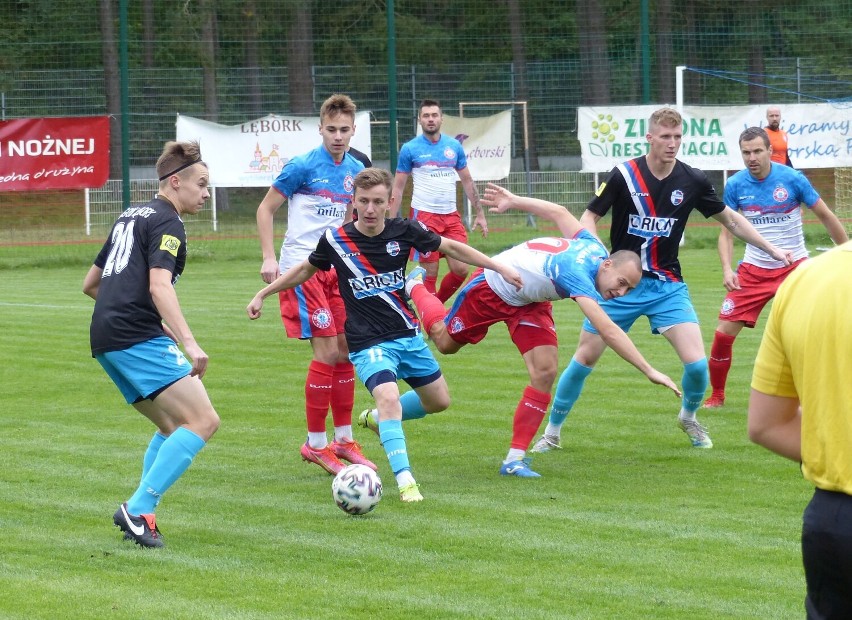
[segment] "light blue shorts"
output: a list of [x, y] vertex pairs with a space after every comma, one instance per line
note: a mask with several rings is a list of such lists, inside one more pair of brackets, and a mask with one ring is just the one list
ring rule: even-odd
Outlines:
[[[625, 296], [604, 301], [600, 304], [607, 314], [623, 331], [628, 332], [636, 320], [643, 315], [648, 317], [652, 333], [659, 334], [661, 329], [684, 323], [698, 323], [698, 319], [689, 295], [687, 285], [682, 282], [673, 282], [660, 280], [654, 277], [643, 276], [637, 287]], [[587, 318], [582, 326], [585, 331], [595, 334], [598, 333]]]
[[370, 379], [383, 372], [390, 372], [398, 379], [403, 379], [412, 387], [419, 387], [431, 383], [440, 376], [440, 368], [432, 353], [420, 333], [415, 336], [397, 339], [380, 343], [363, 350], [351, 353], [349, 357], [359, 378], [371, 392], [376, 383]]
[[174, 341], [167, 337], [162, 336], [135, 345], [127, 349], [97, 354], [95, 357], [122, 393], [127, 403], [132, 404], [148, 398], [153, 398], [169, 386], [191, 373], [191, 365]]

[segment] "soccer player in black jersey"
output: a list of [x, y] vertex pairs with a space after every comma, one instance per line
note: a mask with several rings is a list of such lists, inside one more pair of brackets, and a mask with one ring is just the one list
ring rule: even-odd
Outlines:
[[[626, 249], [636, 251], [642, 259], [643, 278], [631, 295], [605, 301], [601, 305], [614, 322], [627, 332], [640, 316], [648, 316], [652, 334], [662, 334], [671, 343], [684, 366], [682, 378], [682, 406], [678, 416], [678, 425], [688, 436], [692, 447], [711, 448], [712, 442], [706, 430], [696, 419], [696, 411], [701, 405], [709, 382], [708, 365], [697, 317], [681, 274], [678, 251], [688, 217], [693, 210], [718, 221], [736, 237], [763, 250], [776, 259], [791, 264], [791, 256], [765, 240], [742, 215], [725, 205], [704, 173], [676, 159], [682, 140], [682, 117], [674, 108], [662, 108], [652, 113], [646, 138], [649, 144], [647, 155], [624, 162], [612, 170], [596, 192], [580, 220], [581, 224], [596, 235], [597, 223], [612, 208], [610, 239], [613, 252]], [[540, 453], [559, 448], [561, 427], [579, 395], [586, 379], [607, 347], [590, 322], [586, 319], [574, 357], [558, 381], [547, 427], [531, 451]]]
[[[423, 339], [407, 293], [405, 270], [411, 248], [424, 252], [438, 251], [465, 263], [494, 270], [508, 282], [520, 288], [521, 279], [516, 270], [495, 261], [465, 244], [441, 237], [418, 222], [397, 218], [387, 219], [392, 182], [391, 173], [378, 167], [360, 171], [355, 178], [353, 204], [359, 215], [358, 220], [326, 231], [307, 260], [292, 267], [256, 294], [247, 307], [249, 318], [260, 317], [264, 299], [273, 293], [299, 285], [320, 270], [337, 269], [340, 292], [346, 308], [345, 332], [351, 359], [359, 378], [373, 395], [378, 412], [378, 424], [372, 429], [378, 433], [398, 485], [402, 502], [415, 502], [423, 499], [411, 470], [401, 422], [447, 409], [450, 402], [447, 384], [433, 355]], [[414, 389], [400, 395], [397, 379], [403, 379]], [[422, 278], [422, 268], [416, 272]]]
[[114, 513], [114, 524], [139, 545], [160, 548], [164, 543], [153, 513], [163, 494], [180, 477], [219, 426], [219, 418], [201, 381], [209, 360], [196, 341], [182, 313], [174, 287], [186, 263], [186, 235], [181, 216], [197, 214], [209, 196], [209, 174], [196, 142], [168, 142], [155, 166], [160, 180], [158, 196], [143, 206], [129, 207], [119, 216], [97, 258], [84, 279], [83, 292], [96, 299], [90, 329], [91, 351], [129, 403], [158, 427], [144, 455], [142, 477], [136, 492]]

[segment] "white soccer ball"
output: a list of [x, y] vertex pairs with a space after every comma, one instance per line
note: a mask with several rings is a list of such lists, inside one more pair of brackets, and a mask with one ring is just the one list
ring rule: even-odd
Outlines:
[[356, 464], [351, 464], [342, 469], [334, 478], [332, 484], [332, 495], [335, 502], [343, 511], [351, 515], [362, 515], [372, 511], [382, 498], [382, 483], [377, 473], [366, 465]]

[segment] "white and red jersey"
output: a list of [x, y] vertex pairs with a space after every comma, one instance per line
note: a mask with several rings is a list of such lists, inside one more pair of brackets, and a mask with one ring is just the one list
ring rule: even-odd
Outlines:
[[338, 164], [324, 147], [320, 146], [305, 154], [291, 159], [271, 186], [288, 198], [288, 223], [279, 258], [279, 268], [282, 273], [306, 259], [315, 248], [320, 238], [326, 230], [342, 225], [347, 207], [352, 200], [354, 189], [354, 177], [365, 167], [348, 152]]
[[596, 288], [596, 277], [601, 264], [608, 256], [606, 248], [590, 233], [583, 228], [573, 239], [557, 238], [539, 238], [522, 243], [495, 256], [494, 260], [514, 267], [521, 274], [523, 285], [519, 290], [504, 280], [498, 273], [486, 269], [484, 273], [487, 284], [503, 301], [512, 306], [521, 306], [533, 303], [583, 296], [600, 302], [602, 299]]
[[[761, 180], [757, 179], [746, 170], [741, 170], [729, 178], [724, 191], [724, 201], [731, 208], [740, 212], [768, 242], [782, 250], [791, 252], [794, 262], [808, 256], [802, 226], [801, 204], [811, 207], [819, 201], [820, 196], [802, 173], [784, 165], [772, 163], [769, 175]], [[777, 269], [784, 266], [783, 262], [776, 260], [760, 249], [747, 243], [743, 262], [767, 269]]]
[[457, 209], [456, 183], [458, 179], [457, 171], [467, 167], [466, 155], [460, 142], [454, 138], [441, 134], [437, 142], [430, 141], [425, 135], [421, 134], [404, 144], [399, 155], [397, 171], [411, 175], [413, 184], [411, 209], [440, 214], [454, 213]]

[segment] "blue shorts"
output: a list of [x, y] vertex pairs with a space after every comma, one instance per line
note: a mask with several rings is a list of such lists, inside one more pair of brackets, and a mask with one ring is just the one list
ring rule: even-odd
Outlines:
[[166, 388], [191, 373], [192, 367], [175, 342], [168, 337], [162, 336], [135, 345], [127, 349], [97, 354], [95, 357], [119, 389], [129, 405], [143, 400], [154, 397]]
[[432, 353], [420, 333], [415, 336], [397, 339], [380, 343], [358, 352], [350, 353], [349, 357], [360, 380], [373, 392], [371, 378], [384, 371], [392, 373], [396, 378], [406, 380], [413, 388], [431, 383], [440, 376], [440, 368]]
[[[669, 327], [684, 323], [699, 323], [685, 283], [664, 281], [654, 277], [643, 276], [637, 287], [625, 296], [604, 301], [600, 304], [607, 314], [623, 331], [628, 332], [636, 320], [643, 315], [648, 317], [652, 333], [657, 334]], [[595, 334], [598, 333], [587, 318], [582, 326], [585, 331]]]

